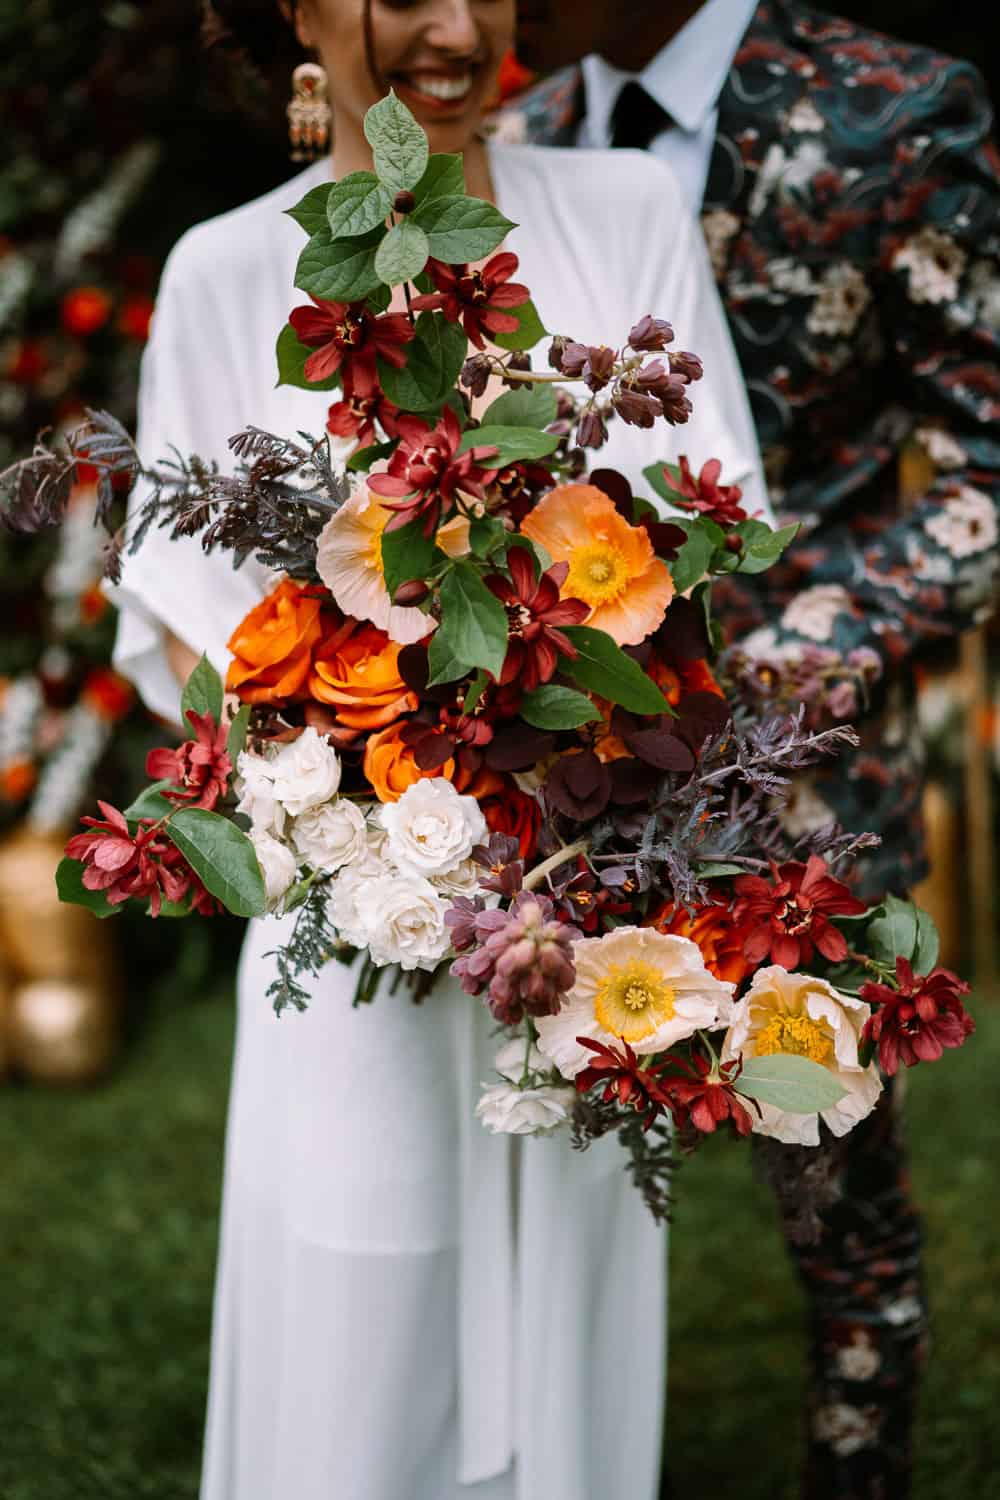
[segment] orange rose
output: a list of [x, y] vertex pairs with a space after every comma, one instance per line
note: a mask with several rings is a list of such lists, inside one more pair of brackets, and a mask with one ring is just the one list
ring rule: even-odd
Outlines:
[[691, 918], [683, 907], [668, 903], [649, 918], [649, 923], [662, 933], [686, 937], [697, 944], [707, 968], [717, 979], [739, 985], [754, 966], [745, 959], [743, 948], [748, 929], [734, 922], [726, 905], [714, 902], [701, 908]]
[[454, 778], [456, 789], [462, 794], [472, 796], [481, 801], [487, 798], [496, 796], [503, 792], [508, 780], [502, 773], [498, 773], [483, 765], [472, 771], [459, 760]]
[[481, 802], [481, 809], [491, 832], [499, 832], [517, 838], [522, 860], [529, 860], [535, 853], [541, 820], [541, 809], [536, 799], [521, 791], [512, 780], [508, 778], [509, 784], [505, 785], [500, 795], [488, 797]]
[[684, 693], [707, 692], [723, 697], [723, 692], [705, 660], [679, 661], [675, 667], [669, 666], [652, 654], [646, 669], [670, 704], [675, 707]]
[[226, 688], [247, 703], [268, 703], [282, 708], [289, 700], [305, 697], [304, 687], [310, 669], [312, 649], [323, 634], [324, 623], [321, 617], [321, 601], [313, 587], [286, 578], [257, 606], [241, 622], [227, 644], [234, 657], [227, 672]]
[[426, 777], [443, 777], [452, 781], [455, 774], [455, 760], [450, 758], [442, 766], [430, 771], [421, 771], [416, 763], [413, 750], [403, 739], [403, 725], [394, 724], [368, 737], [364, 755], [363, 771], [380, 802], [396, 802], [410, 785]]
[[342, 630], [321, 641], [314, 653], [308, 684], [309, 695], [315, 700], [331, 706], [339, 722], [358, 731], [383, 728], [420, 706], [418, 696], [408, 689], [399, 674], [398, 659], [401, 647], [370, 622], [354, 625], [346, 637]]

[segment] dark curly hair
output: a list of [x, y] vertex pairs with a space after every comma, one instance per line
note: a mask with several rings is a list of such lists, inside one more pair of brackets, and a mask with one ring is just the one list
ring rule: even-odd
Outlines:
[[[286, 93], [289, 72], [308, 56], [295, 35], [294, 16], [297, 0], [289, 0], [289, 15], [287, 19], [278, 0], [202, 0], [203, 36], [207, 46], [226, 51], [237, 61], [248, 62], [276, 91]], [[362, 19], [369, 70], [377, 85], [383, 88], [374, 54], [371, 14], [371, 0], [364, 1]]]

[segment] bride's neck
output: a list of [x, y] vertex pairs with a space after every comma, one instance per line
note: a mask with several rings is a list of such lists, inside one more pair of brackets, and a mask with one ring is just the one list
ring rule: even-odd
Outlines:
[[[338, 180], [352, 171], [372, 171], [372, 157], [369, 145], [361, 132], [342, 128], [334, 131], [334, 142], [331, 154], [333, 179]], [[493, 202], [494, 195], [487, 150], [482, 141], [473, 138], [462, 152], [467, 194]]]

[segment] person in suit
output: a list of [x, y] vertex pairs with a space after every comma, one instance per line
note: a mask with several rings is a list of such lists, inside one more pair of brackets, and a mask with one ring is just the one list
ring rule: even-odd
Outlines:
[[[536, 142], [643, 149], [669, 160], [701, 220], [748, 389], [774, 507], [800, 529], [781, 566], [719, 599], [745, 691], [791, 706], [802, 700], [818, 721], [851, 720], [861, 733], [859, 748], [801, 786], [792, 813], [802, 831], [836, 819], [847, 829], [877, 831], [882, 842], [864, 864], [859, 895], [903, 893], [925, 874], [921, 749], [914, 716], [914, 666], [922, 653], [986, 616], [996, 590], [1000, 496], [1000, 164], [986, 91], [971, 64], [892, 39], [792, 0], [639, 0], [625, 12], [610, 0], [520, 0], [518, 57], [546, 77], [507, 109], [504, 133]], [[911, 1428], [927, 1329], [919, 1220], [911, 1201], [897, 1095], [888, 1088], [882, 1107], [829, 1156], [840, 1190], [817, 1243], [803, 1244], [789, 1194], [782, 1218], [806, 1293], [812, 1330], [805, 1494], [811, 1500], [901, 1500], [909, 1491]], [[909, 498], [899, 484], [902, 463], [920, 480]]]

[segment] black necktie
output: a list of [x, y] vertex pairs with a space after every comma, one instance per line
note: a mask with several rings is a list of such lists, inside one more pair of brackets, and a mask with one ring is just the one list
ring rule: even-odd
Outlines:
[[610, 119], [611, 147], [619, 148], [647, 149], [654, 137], [673, 124], [671, 116], [649, 94], [640, 84], [631, 80], [624, 84], [615, 103]]

